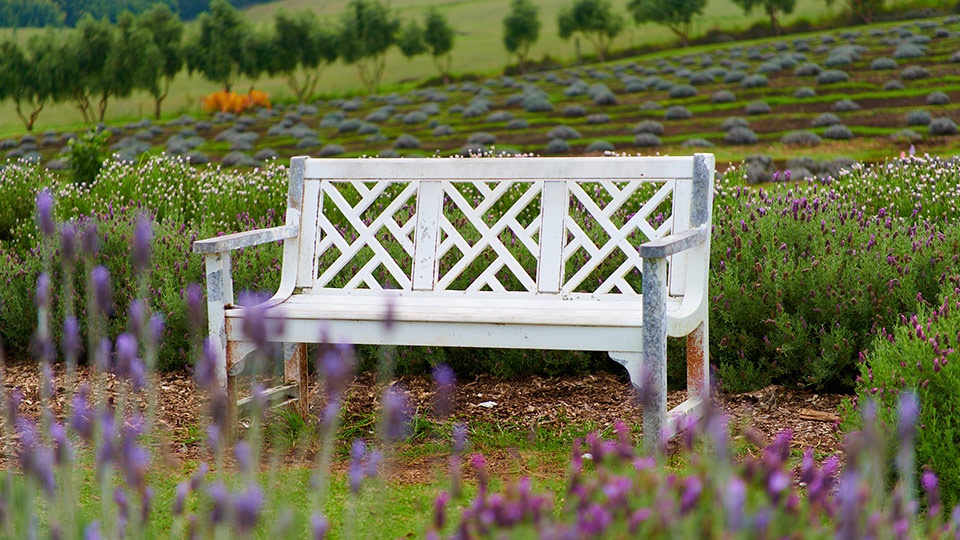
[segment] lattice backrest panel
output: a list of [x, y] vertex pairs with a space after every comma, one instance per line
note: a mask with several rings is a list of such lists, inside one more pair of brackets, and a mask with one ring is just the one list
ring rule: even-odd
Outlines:
[[564, 221], [566, 237], [562, 252], [564, 276], [561, 292], [567, 296], [579, 293], [592, 295], [603, 294], [639, 295], [641, 291], [641, 276], [642, 262], [638, 250], [639, 244], [668, 235], [672, 229], [674, 181], [658, 183], [608, 181], [584, 183], [568, 182], [571, 207]]
[[[524, 159], [308, 160], [303, 233], [317, 238], [305, 265], [303, 258], [297, 284], [318, 293], [330, 289], [362, 290], [459, 291], [468, 294], [497, 293], [558, 294], [564, 297], [638, 295], [641, 291], [639, 244], [670, 234], [676, 213], [674, 192], [689, 178], [690, 162], [668, 157], [668, 175], [652, 176], [643, 169], [656, 170], [646, 162], [601, 158], [556, 159]], [[316, 176], [309, 172], [316, 165]]]

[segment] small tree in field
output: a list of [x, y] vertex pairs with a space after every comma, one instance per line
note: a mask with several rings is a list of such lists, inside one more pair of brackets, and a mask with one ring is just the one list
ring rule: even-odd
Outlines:
[[405, 23], [398, 37], [398, 45], [403, 55], [408, 58], [427, 53], [431, 55], [433, 61], [445, 83], [449, 83], [449, 76], [451, 61], [450, 52], [453, 46], [454, 32], [444, 16], [433, 8], [429, 8], [426, 13], [424, 23], [422, 27], [414, 20], [410, 20]]
[[627, 7], [631, 12], [635, 20], [638, 24], [649, 22], [665, 26], [678, 36], [683, 46], [687, 46], [689, 42], [689, 36], [691, 32], [693, 19], [702, 15], [706, 5], [706, 0], [631, 0]]
[[770, 19], [771, 25], [776, 35], [782, 35], [782, 27], [780, 23], [780, 19], [781, 15], [789, 15], [795, 10], [796, 0], [733, 0], [735, 4], [741, 7], [746, 15], [752, 12], [755, 8], [759, 8], [766, 12]]
[[[842, 0], [848, 7], [852, 15], [856, 17], [861, 22], [868, 24], [872, 23], [876, 14], [882, 9], [885, 0]], [[826, 0], [827, 6], [832, 6], [836, 0]]]
[[304, 102], [314, 94], [325, 66], [335, 61], [339, 56], [336, 33], [327, 25], [321, 22], [314, 12], [309, 10], [291, 16], [283, 10], [278, 10], [275, 15], [274, 23], [273, 48], [276, 55], [274, 69], [285, 77], [289, 87], [300, 102]]
[[525, 67], [532, 45], [538, 40], [540, 31], [539, 8], [530, 0], [511, 0], [510, 11], [504, 19], [504, 33], [503, 38], [505, 47], [508, 52], [516, 56], [521, 72], [525, 72]]
[[114, 27], [104, 20], [99, 22], [88, 16], [80, 20], [75, 31], [60, 43], [57, 66], [58, 78], [63, 96], [71, 101], [80, 112], [85, 123], [91, 124], [97, 119], [92, 102], [94, 96], [104, 83], [104, 72], [114, 44]]
[[432, 7], [427, 10], [425, 17], [424, 38], [428, 51], [432, 58], [445, 83], [449, 83], [452, 58], [451, 53], [454, 42], [454, 30], [444, 16]]
[[427, 48], [424, 36], [424, 29], [418, 24], [416, 20], [410, 19], [405, 22], [397, 38], [397, 44], [402, 54], [409, 59], [427, 52]]
[[181, 70], [184, 63], [184, 57], [182, 41], [184, 25], [180, 18], [167, 6], [163, 4], [156, 4], [153, 8], [142, 13], [137, 20], [137, 27], [150, 33], [153, 43], [161, 58], [161, 62], [155, 65], [156, 70], [147, 89], [155, 101], [155, 118], [160, 119], [162, 103], [168, 95], [170, 84], [173, 79]]
[[55, 97], [57, 87], [56, 72], [56, 58], [57, 52], [52, 33], [44, 37], [35, 36], [29, 40], [25, 51], [14, 41], [9, 39], [0, 44], [0, 102], [9, 99], [14, 105], [16, 113], [28, 131], [32, 131], [35, 122], [45, 105]]
[[124, 12], [111, 33], [112, 43], [103, 68], [98, 76], [92, 78], [92, 88], [99, 97], [97, 108], [97, 119], [102, 122], [105, 118], [106, 109], [111, 98], [121, 98], [130, 96], [135, 89], [148, 89], [158, 84], [157, 76], [163, 63], [163, 59], [159, 50], [154, 43], [150, 32], [135, 25], [135, 17], [129, 12]]
[[208, 80], [219, 84], [226, 92], [230, 91], [241, 71], [241, 63], [243, 54], [244, 39], [249, 32], [246, 23], [232, 5], [226, 0], [213, 0], [210, 5], [210, 13], [203, 13], [198, 20], [199, 32], [186, 46], [185, 55], [189, 72], [198, 71]]
[[369, 93], [375, 93], [379, 87], [385, 66], [387, 52], [397, 41], [397, 35], [400, 29], [400, 21], [392, 11], [378, 0], [351, 0], [342, 16], [340, 33], [338, 41], [342, 58], [346, 63], [356, 65], [362, 82]]
[[561, 11], [558, 17], [559, 36], [563, 39], [568, 39], [575, 34], [581, 34], [592, 43], [598, 55], [600, 61], [604, 61], [611, 42], [622, 30], [624, 25], [623, 17], [613, 12], [610, 2], [606, 0], [575, 0], [574, 4], [568, 9]]

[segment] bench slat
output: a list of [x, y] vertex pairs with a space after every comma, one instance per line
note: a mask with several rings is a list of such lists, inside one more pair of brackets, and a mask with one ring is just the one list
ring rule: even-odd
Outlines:
[[398, 181], [430, 179], [472, 180], [504, 180], [525, 179], [532, 180], [571, 179], [583, 181], [594, 180], [659, 180], [692, 177], [691, 157], [659, 157], [655, 159], [647, 159], [608, 157], [578, 157], [574, 158], [486, 158], [434, 159], [383, 158], [354, 160], [333, 158], [308, 160], [306, 166], [306, 178], [376, 180], [389, 178]]

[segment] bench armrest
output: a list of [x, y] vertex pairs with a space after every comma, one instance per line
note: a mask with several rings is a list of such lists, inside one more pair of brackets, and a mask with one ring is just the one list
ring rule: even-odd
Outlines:
[[299, 227], [295, 225], [285, 225], [276, 227], [248, 231], [230, 234], [214, 238], [200, 240], [193, 243], [193, 252], [205, 254], [218, 253], [229, 251], [240, 248], [254, 246], [270, 242], [293, 238], [299, 235]]
[[702, 226], [695, 228], [686, 230], [675, 234], [671, 234], [659, 239], [654, 240], [640, 245], [639, 250], [640, 256], [644, 258], [663, 258], [697, 246], [707, 240], [709, 234], [706, 226]]

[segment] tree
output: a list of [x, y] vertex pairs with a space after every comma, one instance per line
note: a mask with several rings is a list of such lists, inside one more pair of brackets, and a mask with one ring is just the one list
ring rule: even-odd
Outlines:
[[242, 53], [240, 59], [240, 73], [249, 78], [255, 83], [265, 73], [277, 73], [277, 56], [274, 46], [273, 36], [262, 30], [252, 30], [244, 36], [242, 44]]
[[425, 41], [425, 34], [424, 30], [416, 21], [411, 19], [405, 23], [397, 38], [397, 44], [402, 54], [409, 59], [427, 52], [427, 47]]
[[294, 16], [288, 14], [282, 10], [275, 12], [273, 40], [273, 47], [276, 56], [274, 60], [274, 72], [284, 75], [291, 90], [300, 102], [304, 102], [314, 94], [325, 66], [334, 62], [339, 56], [336, 33], [327, 25], [322, 23], [313, 11], [305, 11]]
[[[850, 10], [853, 15], [862, 22], [868, 24], [872, 23], [875, 15], [879, 11], [883, 8], [884, 0], [843, 0]], [[826, 0], [827, 6], [832, 6], [835, 0]]]
[[525, 72], [525, 67], [532, 45], [538, 40], [540, 31], [539, 8], [530, 0], [511, 0], [510, 11], [504, 19], [504, 33], [503, 37], [505, 48], [510, 53], [516, 55], [521, 72]]
[[198, 20], [199, 32], [185, 47], [185, 54], [188, 72], [198, 71], [208, 80], [220, 84], [225, 91], [229, 92], [240, 74], [244, 48], [244, 39], [249, 32], [248, 26], [234, 7], [225, 0], [213, 0], [210, 5], [212, 12], [202, 14]]
[[760, 8], [767, 13], [770, 19], [771, 25], [776, 35], [782, 35], [782, 27], [780, 23], [780, 16], [783, 14], [790, 14], [795, 10], [796, 0], [732, 0], [743, 9], [745, 14], [748, 14], [756, 8]]
[[95, 117], [91, 101], [94, 93], [100, 86], [103, 80], [106, 63], [114, 43], [112, 26], [105, 20], [98, 21], [88, 16], [82, 19], [68, 38], [59, 44], [60, 51], [58, 55], [57, 69], [61, 98], [70, 99], [80, 112], [85, 123], [94, 123]]
[[449, 83], [449, 77], [452, 59], [451, 54], [454, 42], [454, 30], [449, 24], [446, 18], [435, 9], [431, 7], [426, 11], [424, 30], [424, 40], [428, 50], [445, 83]]
[[100, 96], [97, 105], [98, 120], [103, 123], [109, 99], [130, 96], [135, 89], [150, 89], [158, 84], [157, 76], [163, 64], [162, 54], [154, 43], [152, 34], [144, 28], [136, 26], [133, 14], [128, 11], [120, 15], [117, 23], [110, 31], [112, 41], [102, 72], [92, 75], [92, 90]]
[[13, 102], [16, 113], [28, 131], [32, 131], [35, 122], [45, 105], [54, 98], [57, 84], [55, 68], [57, 52], [52, 34], [45, 36], [34, 36], [28, 41], [26, 50], [22, 49], [15, 41], [9, 39], [0, 44], [0, 101], [8, 99]]
[[152, 41], [163, 61], [155, 65], [157, 69], [153, 76], [153, 82], [147, 89], [154, 98], [155, 102], [155, 118], [160, 119], [162, 103], [167, 96], [171, 82], [181, 70], [184, 63], [184, 55], [182, 43], [184, 24], [170, 8], [162, 4], [157, 4], [151, 9], [141, 14], [137, 20], [137, 27], [150, 33]]
[[346, 63], [357, 65], [359, 77], [369, 93], [375, 93], [379, 87], [385, 66], [387, 51], [395, 44], [400, 26], [400, 21], [390, 9], [378, 0], [351, 0], [342, 16], [340, 32], [338, 41], [341, 49], [341, 56]]
[[688, 45], [694, 17], [702, 15], [706, 4], [706, 0], [631, 0], [628, 7], [637, 23], [651, 22], [665, 26], [678, 36], [684, 46]]
[[64, 15], [57, 4], [50, 0], [0, 0], [0, 26], [13, 28], [28, 27], [62, 26], [64, 22]]
[[574, 4], [568, 9], [562, 10], [558, 17], [559, 36], [566, 41], [573, 35], [579, 33], [592, 43], [601, 62], [605, 59], [611, 41], [622, 31], [624, 24], [623, 17], [613, 12], [612, 6], [608, 0], [575, 0]]

